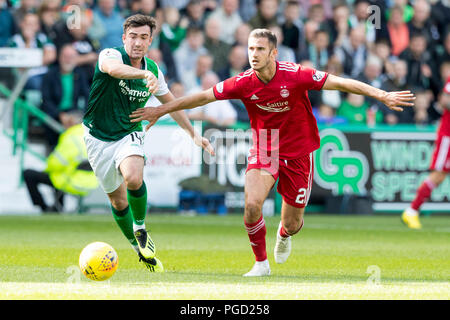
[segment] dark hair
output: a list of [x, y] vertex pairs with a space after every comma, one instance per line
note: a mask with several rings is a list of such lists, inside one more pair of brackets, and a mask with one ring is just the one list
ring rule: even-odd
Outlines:
[[298, 6], [296, 7], [300, 6], [299, 2], [294, 0], [289, 0], [286, 2], [286, 6]]
[[313, 33], [316, 35], [320, 33], [326, 33], [324, 34], [329, 35], [328, 31], [323, 28], [319, 28]]
[[402, 6], [398, 5], [395, 5], [391, 8], [391, 12], [395, 10], [400, 11], [402, 14], [404, 11], [404, 10]]
[[427, 39], [426, 34], [424, 32], [420, 31], [414, 31], [416, 32], [412, 32], [412, 34], [410, 36], [410, 40], [412, 40], [414, 38], [422, 38]]
[[332, 8], [333, 11], [341, 7], [347, 7], [347, 4], [345, 0], [340, 0], [336, 1]]
[[203, 30], [200, 28], [196, 26], [189, 26], [187, 29], [186, 34], [186, 38], [189, 35], [202, 33], [203, 35]]
[[265, 38], [268, 39], [269, 43], [273, 48], [277, 48], [277, 39], [275, 34], [271, 31], [267, 29], [255, 29], [250, 33], [249, 37], [261, 38]]
[[389, 42], [390, 41], [385, 38], [380, 38], [376, 40], [375, 41], [375, 45], [382, 44], [388, 46], [390, 46]]
[[153, 17], [146, 15], [138, 14], [136, 14], [131, 16], [126, 19], [123, 25], [123, 29], [124, 35], [130, 27], [139, 27], [147, 25], [150, 29], [150, 36], [152, 36], [153, 32], [153, 31], [156, 27], [156, 21]]

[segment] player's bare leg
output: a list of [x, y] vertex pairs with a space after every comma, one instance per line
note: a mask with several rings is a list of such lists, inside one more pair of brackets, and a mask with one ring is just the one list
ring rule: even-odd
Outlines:
[[290, 254], [291, 250], [291, 236], [299, 232], [303, 226], [303, 222], [304, 208], [298, 208], [290, 205], [283, 200], [282, 204], [281, 213], [281, 220], [278, 228], [277, 233], [276, 243], [274, 249], [274, 256], [275, 262], [281, 264], [285, 262], [288, 258]]
[[119, 169], [124, 179], [126, 188], [130, 190], [136, 190], [140, 188], [143, 182], [144, 157], [136, 155], [132, 155], [124, 159], [119, 165]]
[[124, 159], [119, 165], [119, 169], [123, 177], [126, 188], [126, 195], [132, 215], [134, 235], [138, 243], [140, 252], [143, 257], [147, 259], [151, 259], [155, 257], [156, 249], [152, 240], [145, 229], [145, 220], [147, 208], [147, 195], [146, 186], [143, 180], [143, 171], [145, 163], [143, 156], [133, 155]]
[[128, 206], [128, 202], [126, 196], [126, 188], [124, 183], [123, 183], [119, 186], [120, 187], [111, 193], [107, 194], [111, 204], [114, 208], [118, 210], [122, 210], [126, 208]]
[[262, 213], [262, 208], [263, 204], [275, 182], [274, 177], [264, 170], [256, 169], [252, 169], [247, 172], [245, 182], [245, 201], [244, 222], [255, 257], [256, 261], [254, 267], [247, 273], [243, 275], [247, 277], [252, 276], [265, 276], [270, 275], [270, 267], [267, 259], [265, 235], [266, 235], [266, 228], [264, 219]]

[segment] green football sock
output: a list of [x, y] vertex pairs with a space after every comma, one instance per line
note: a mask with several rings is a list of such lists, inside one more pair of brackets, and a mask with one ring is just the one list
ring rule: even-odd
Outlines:
[[144, 226], [147, 208], [147, 191], [146, 186], [144, 180], [140, 188], [136, 190], [131, 190], [127, 189], [127, 197], [131, 211], [132, 215], [133, 223], [137, 226]]
[[122, 210], [118, 210], [111, 206], [112, 210], [113, 216], [115, 220], [122, 232], [128, 240], [133, 246], [137, 246], [137, 242], [134, 236], [133, 226], [133, 222], [131, 213], [129, 211], [129, 206]]

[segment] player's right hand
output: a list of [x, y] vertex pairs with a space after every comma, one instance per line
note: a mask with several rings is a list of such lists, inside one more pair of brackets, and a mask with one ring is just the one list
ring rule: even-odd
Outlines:
[[142, 107], [144, 108], [139, 108], [131, 113], [129, 117], [131, 118], [130, 122], [139, 122], [145, 120], [149, 122], [146, 126], [146, 130], [147, 132], [149, 128], [154, 125], [161, 115], [161, 114], [158, 113], [159, 109], [159, 107]]
[[145, 76], [144, 80], [146, 80], [146, 87], [148, 88], [149, 92], [153, 94], [154, 93], [157, 91], [158, 87], [158, 80], [154, 74], [150, 71], [145, 71]]
[[401, 91], [385, 92], [385, 93], [381, 101], [390, 109], [396, 111], [403, 111], [403, 107], [413, 107], [414, 105], [414, 101], [416, 98], [414, 94], [410, 91], [408, 90], [406, 91]]

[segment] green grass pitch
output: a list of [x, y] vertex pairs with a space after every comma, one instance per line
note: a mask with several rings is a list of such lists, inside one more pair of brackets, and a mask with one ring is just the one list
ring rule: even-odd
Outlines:
[[[257, 279], [241, 277], [253, 266], [253, 257], [241, 215], [217, 216], [213, 215], [189, 217], [189, 216], [149, 214], [146, 221], [157, 247], [157, 255], [165, 265], [165, 274], [150, 274], [140, 262], [110, 215], [12, 216], [0, 216], [0, 299], [198, 299], [202, 300], [217, 299], [274, 299], [450, 299], [450, 217], [436, 216], [422, 218], [423, 230], [409, 230], [400, 223], [399, 216], [354, 216], [306, 215], [304, 229], [293, 238], [293, 251], [286, 264], [276, 265], [273, 259], [273, 250], [279, 217], [266, 217], [268, 254], [272, 272], [271, 276]], [[119, 266], [115, 275], [105, 283], [87, 280], [78, 270], [78, 257], [83, 247], [93, 241], [103, 241], [112, 245], [119, 254]]]

